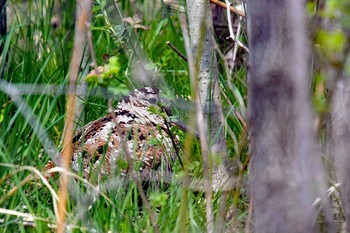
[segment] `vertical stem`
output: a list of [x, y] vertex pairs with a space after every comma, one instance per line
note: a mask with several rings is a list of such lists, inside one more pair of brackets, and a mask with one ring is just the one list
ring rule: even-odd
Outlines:
[[[70, 166], [71, 159], [72, 153], [72, 143], [74, 124], [75, 95], [76, 85], [80, 67], [80, 63], [83, 56], [84, 49], [86, 41], [86, 25], [88, 25], [91, 18], [92, 10], [92, 1], [86, 0], [88, 1], [77, 1], [76, 9], [77, 13], [77, 17], [74, 41], [74, 49], [70, 67], [70, 75], [68, 96], [67, 105], [67, 113], [65, 121], [65, 130], [63, 135], [64, 139], [61, 164], [60, 164], [64, 169], [68, 170]], [[60, 178], [59, 203], [58, 207], [57, 226], [57, 232], [61, 233], [65, 232], [66, 220], [66, 210], [68, 194], [68, 186], [69, 178], [67, 174], [63, 172]]]
[[0, 45], [0, 58], [2, 58], [0, 61], [0, 62], [4, 62], [4, 65], [1, 70], [1, 65], [0, 68], [0, 79], [3, 79], [4, 72], [5, 70], [5, 66], [7, 62], [8, 57], [7, 54], [3, 54], [4, 46], [6, 40], [5, 39], [7, 32], [7, 23], [6, 4], [6, 0], [0, 0], [0, 40], [1, 38]]

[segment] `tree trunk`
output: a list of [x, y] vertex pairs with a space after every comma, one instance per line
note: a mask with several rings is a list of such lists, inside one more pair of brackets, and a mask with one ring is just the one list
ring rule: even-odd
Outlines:
[[250, 71], [248, 89], [248, 115], [250, 130], [250, 148], [252, 159], [252, 173], [250, 178], [252, 187], [253, 208], [255, 232], [312, 232], [314, 218], [312, 204], [316, 198], [313, 191], [313, 180], [320, 170], [319, 164], [313, 154], [315, 149], [314, 134], [309, 97], [310, 81], [308, 77], [309, 57], [306, 28], [307, 25], [303, 1], [287, 0], [264, 1], [260, 0], [249, 0], [248, 5], [248, 31], [250, 51]]
[[345, 221], [347, 229], [344, 231], [349, 232], [350, 220], [350, 179], [349, 181], [350, 173], [350, 160], [349, 153], [350, 131], [350, 83], [347, 76], [346, 80], [344, 77], [338, 81], [336, 85], [332, 107], [331, 122], [332, 131], [331, 136], [332, 136], [331, 145], [331, 153], [334, 155], [338, 181], [341, 185], [341, 190], [343, 208], [344, 212]]
[[[221, 96], [218, 81], [218, 69], [216, 55], [214, 48], [214, 34], [211, 11], [209, 1], [203, 0], [195, 0], [193, 1], [187, 1], [187, 10], [191, 45], [193, 54], [196, 55], [200, 53], [201, 57], [195, 57], [195, 59], [200, 59], [198, 73], [198, 89], [200, 101], [204, 114], [204, 123], [199, 127], [205, 127], [207, 133], [208, 131], [208, 145], [211, 145], [208, 152], [212, 155], [218, 155], [221, 162], [221, 166], [214, 166], [212, 174], [213, 189], [217, 190], [227, 183], [228, 177], [227, 168], [228, 170], [228, 159], [226, 142], [223, 129], [224, 121], [222, 113]], [[202, 32], [204, 35], [201, 40]], [[201, 53], [197, 51], [202, 49]], [[214, 158], [213, 160], [218, 160]]]

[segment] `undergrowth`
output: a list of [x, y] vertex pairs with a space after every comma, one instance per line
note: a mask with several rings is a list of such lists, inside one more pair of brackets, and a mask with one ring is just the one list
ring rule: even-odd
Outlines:
[[[28, 166], [42, 170], [50, 159], [49, 154], [43, 148], [42, 142], [24, 114], [24, 104], [28, 105], [35, 116], [34, 126], [42, 125], [47, 132], [52, 143], [60, 150], [66, 107], [66, 97], [64, 92], [58, 92], [60, 87], [67, 84], [69, 66], [73, 48], [75, 7], [70, 1], [64, 1], [60, 15], [61, 22], [57, 28], [53, 20], [56, 16], [54, 1], [8, 1], [9, 13], [8, 35], [0, 42], [5, 44], [1, 62], [4, 80], [17, 86], [23, 101], [22, 105], [16, 105], [6, 92], [0, 92], [0, 167], [0, 205], [3, 210], [16, 211], [12, 213], [0, 211], [0, 232], [47, 232], [54, 231], [56, 218], [53, 202], [53, 195], [40, 179], [35, 179], [23, 186], [19, 183], [33, 171], [21, 169]], [[133, 69], [136, 63], [143, 62], [153, 82], [171, 102], [173, 113], [179, 120], [186, 122], [188, 113], [192, 108], [189, 97], [190, 91], [187, 63], [166, 45], [167, 40], [185, 54], [178, 13], [171, 11], [160, 2], [156, 5], [137, 0], [134, 6], [128, 1], [118, 1], [124, 18], [141, 14], [143, 21], [138, 23], [147, 27], [146, 31], [122, 20], [113, 2], [95, 1], [91, 28], [94, 50], [98, 65], [104, 65], [104, 54], [120, 57], [122, 71], [115, 86], [108, 89], [117, 102], [121, 96], [116, 88], [123, 83], [129, 90], [143, 85], [142, 80], [138, 79]], [[68, 228], [73, 232], [153, 232], [152, 226], [148, 215], [142, 208], [137, 189], [133, 181], [126, 185], [118, 185], [118, 180], [101, 185], [94, 189], [83, 184], [83, 182], [72, 178], [71, 183], [67, 217]], [[203, 232], [206, 228], [204, 195], [201, 190], [190, 190], [186, 216], [187, 222], [179, 222], [182, 193], [185, 188], [181, 185], [182, 169], [179, 163], [175, 163], [176, 174], [173, 182], [166, 188], [150, 188], [147, 192], [152, 209], [156, 213], [161, 232], [180, 231], [180, 226], [185, 225], [189, 232]], [[223, 98], [224, 113], [227, 123], [227, 141], [231, 159], [239, 157], [242, 163], [246, 158], [246, 148], [244, 144], [244, 127], [235, 115], [233, 108], [245, 109], [246, 95], [246, 86], [245, 81], [246, 71], [243, 66], [235, 74], [232, 82], [228, 83], [227, 75], [223, 71], [220, 77], [220, 86], [227, 99]], [[96, 86], [87, 88], [87, 97], [83, 99], [84, 110], [77, 123], [81, 126], [104, 115], [108, 112], [106, 99], [96, 93]], [[247, 213], [247, 191], [242, 187], [229, 193], [228, 207], [232, 213], [226, 224], [236, 224], [238, 229], [242, 229]], [[194, 177], [201, 177], [201, 159], [198, 142], [194, 142], [191, 158], [191, 172]], [[214, 212], [218, 216], [221, 193], [216, 193], [213, 200]], [[48, 177], [50, 185], [58, 192], [58, 174]], [[12, 187], [19, 187], [14, 194], [7, 198]], [[32, 219], [20, 213], [40, 217], [40, 219]], [[185, 133], [181, 132], [179, 137], [185, 140]], [[229, 133], [228, 130], [236, 137], [236, 142]], [[87, 65], [86, 70], [92, 70]], [[237, 152], [238, 146], [242, 148]]]

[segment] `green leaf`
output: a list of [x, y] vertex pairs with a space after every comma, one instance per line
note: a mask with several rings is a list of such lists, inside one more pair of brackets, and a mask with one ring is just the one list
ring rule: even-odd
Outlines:
[[344, 33], [340, 30], [339, 29], [332, 32], [328, 32], [326, 31], [320, 30], [317, 35], [317, 39], [316, 40], [326, 53], [334, 53], [341, 52], [344, 48], [346, 40]]
[[167, 203], [168, 197], [168, 195], [164, 192], [152, 192], [150, 195], [150, 200], [152, 205], [156, 207], [163, 206]]

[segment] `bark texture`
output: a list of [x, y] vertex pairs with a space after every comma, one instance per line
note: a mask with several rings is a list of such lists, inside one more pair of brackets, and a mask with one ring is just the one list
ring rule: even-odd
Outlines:
[[252, 159], [252, 168], [251, 181], [255, 232], [312, 232], [314, 219], [312, 203], [316, 198], [313, 188], [313, 179], [318, 170], [312, 168], [319, 165], [313, 155], [315, 147], [312, 116], [309, 101], [309, 84], [308, 73], [309, 59], [306, 28], [307, 24], [302, 2], [293, 0], [277, 0], [273, 1], [251, 0], [248, 3], [248, 31], [250, 51], [250, 63], [251, 69], [249, 77], [248, 113], [251, 141], [250, 147]]
[[[195, 57], [195, 59], [200, 59], [199, 65], [198, 86], [198, 90], [201, 104], [204, 111], [204, 123], [198, 127], [206, 127], [206, 132], [208, 132], [208, 137], [211, 141], [208, 140], [209, 152], [214, 155], [219, 155], [222, 165], [213, 168], [213, 189], [217, 190], [227, 183], [228, 177], [227, 169], [229, 169], [228, 164], [228, 159], [226, 142], [223, 129], [224, 120], [222, 114], [221, 96], [218, 84], [218, 69], [216, 55], [214, 48], [214, 32], [212, 18], [209, 1], [203, 0], [196, 0], [194, 1], [187, 1], [187, 10], [191, 45], [193, 55], [201, 54], [201, 57]], [[198, 53], [198, 50], [202, 50], [202, 53]]]
[[338, 180], [341, 184], [342, 201], [346, 226], [344, 230], [349, 233], [350, 219], [350, 179], [349, 181], [350, 173], [350, 158], [349, 153], [350, 131], [350, 84], [348, 80], [343, 79], [338, 81], [336, 87], [333, 101], [331, 118], [332, 128], [332, 145], [331, 150], [335, 157], [335, 162]]

